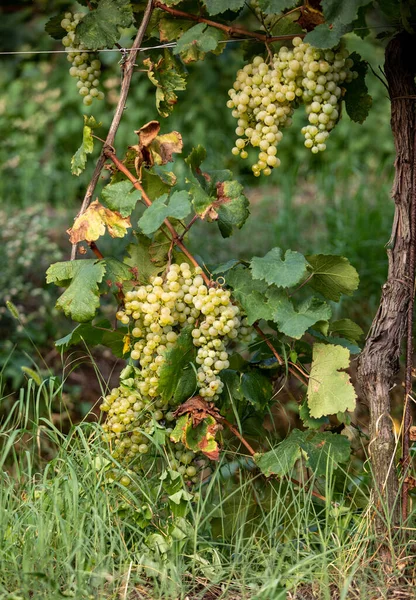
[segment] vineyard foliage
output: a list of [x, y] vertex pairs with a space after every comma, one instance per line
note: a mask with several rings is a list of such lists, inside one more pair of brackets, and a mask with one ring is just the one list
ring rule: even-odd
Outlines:
[[[354, 293], [359, 283], [358, 273], [346, 257], [320, 254], [306, 255], [278, 246], [245, 262], [231, 257], [225, 264], [205, 264], [203, 238], [196, 257], [187, 250], [194, 222], [201, 221], [207, 228], [216, 226], [224, 239], [244, 227], [251, 208], [240, 182], [215, 157], [216, 169], [205, 168], [206, 150], [198, 144], [184, 157], [182, 134], [169, 128], [169, 117], [187, 84], [189, 66], [213, 53], [217, 57], [236, 42], [244, 44], [246, 63], [229, 83], [229, 98], [224, 98], [224, 112], [231, 109], [236, 120], [236, 140], [229, 143], [229, 152], [250, 162], [254, 176], [278, 174], [280, 143], [296, 109], [305, 111], [305, 124], [298, 136], [304, 153], [330, 151], [331, 133], [346, 110], [351, 119], [362, 124], [372, 104], [365, 80], [367, 65], [357, 53], [349, 53], [343, 36], [352, 30], [365, 34], [366, 12], [371, 16], [375, 4], [367, 0], [307, 2], [301, 5], [295, 0], [208, 0], [203, 1], [169, 0], [154, 3], [144, 38], [148, 47], [156, 46], [142, 62], [132, 78], [148, 77], [155, 89], [155, 105], [161, 119], [138, 124], [131, 144], [120, 157], [108, 143], [102, 147], [111, 179], [99, 196], [80, 212], [68, 232], [70, 242], [78, 248], [78, 258], [49, 266], [47, 281], [65, 289], [55, 305], [79, 325], [56, 345], [64, 351], [80, 341], [108, 346], [116, 356], [127, 360], [118, 385], [103, 398], [101, 408], [108, 418], [103, 428], [115, 462], [108, 465], [108, 475], [127, 486], [135, 486], [135, 472], [144, 472], [167, 455], [170, 467], [160, 475], [177, 516], [220, 459], [225, 446], [249, 453], [254, 465], [266, 476], [290, 477], [300, 460], [318, 476], [325, 475], [329, 460], [334, 468], [350, 459], [348, 438], [332, 431], [350, 420], [357, 399], [347, 371], [351, 357], [360, 352], [361, 329], [347, 317], [333, 320], [334, 304]], [[99, 51], [116, 46], [127, 27], [133, 38], [149, 11], [142, 2], [91, 0], [83, 13], [72, 14], [69, 5], [46, 24], [46, 31], [66, 46], [71, 73], [86, 107], [101, 97]], [[301, 429], [294, 429], [282, 443], [260, 430], [279, 398], [279, 390], [287, 379], [298, 380]], [[102, 145], [103, 127], [89, 112], [80, 127], [81, 144], [71, 162], [72, 175], [79, 176], [87, 167], [94, 146]], [[102, 255], [99, 249], [101, 237], [108, 232], [115, 246], [128, 235], [124, 258]], [[100, 298], [114, 293], [116, 327], [100, 315]], [[119, 462], [129, 469], [130, 477], [119, 476]], [[391, 13], [383, 14], [387, 35], [391, 25]], [[127, 59], [122, 53], [121, 70], [123, 75]], [[90, 248], [96, 257], [83, 258]], [[179, 181], [175, 172], [186, 173]], [[382, 12], [386, 3], [376, 3]]]

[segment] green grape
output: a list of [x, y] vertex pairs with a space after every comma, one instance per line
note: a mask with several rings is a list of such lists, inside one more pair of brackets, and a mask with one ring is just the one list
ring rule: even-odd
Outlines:
[[[67, 59], [72, 65], [69, 70], [71, 76], [78, 79], [77, 84], [81, 96], [84, 96], [83, 103], [88, 106], [92, 104], [94, 97], [101, 101], [104, 97], [104, 93], [97, 89], [101, 72], [101, 63], [96, 57], [95, 53], [85, 52], [85, 46], [81, 43], [75, 43], [75, 30], [77, 26], [84, 17], [84, 13], [74, 13], [67, 12], [61, 22], [61, 26], [68, 34], [62, 38], [62, 42], [68, 53]], [[93, 86], [94, 92], [89, 94], [89, 88]]]
[[[353, 63], [346, 49], [340, 46], [335, 51], [315, 49], [298, 37], [293, 39], [293, 49], [282, 46], [269, 63], [259, 55], [237, 72], [236, 80], [229, 92], [230, 99], [227, 103], [238, 123], [236, 130], [237, 138], [231, 152], [244, 158], [248, 158], [247, 145], [259, 149], [258, 160], [252, 166], [254, 176], [270, 175], [273, 169], [279, 167], [280, 161], [277, 155], [277, 147], [283, 137], [282, 129], [291, 126], [293, 110], [302, 103], [305, 104], [309, 122], [302, 130], [305, 140], [305, 146], [315, 153], [325, 150], [327, 137], [339, 118], [343, 84], [350, 81], [358, 75], [351, 70]], [[253, 2], [255, 12], [265, 21], [257, 2]]]

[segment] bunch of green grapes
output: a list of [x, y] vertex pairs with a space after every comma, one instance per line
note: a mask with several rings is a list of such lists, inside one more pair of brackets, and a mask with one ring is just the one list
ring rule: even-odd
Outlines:
[[72, 65], [69, 70], [71, 76], [78, 79], [77, 84], [80, 96], [83, 96], [83, 103], [88, 106], [92, 104], [94, 98], [101, 100], [104, 98], [104, 94], [98, 87], [100, 83], [99, 79], [101, 74], [101, 63], [98, 59], [96, 53], [86, 52], [85, 46], [81, 43], [76, 44], [75, 39], [75, 29], [84, 16], [84, 13], [76, 13], [66, 12], [60, 26], [68, 33], [62, 40], [62, 42], [68, 52], [67, 59]]
[[[141, 464], [136, 459], [149, 453], [149, 440], [156, 427], [164, 427], [169, 434], [175, 419], [172, 406], [160, 397], [158, 386], [161, 369], [166, 359], [166, 352], [173, 347], [183, 328], [191, 326], [192, 343], [197, 347], [196, 366], [196, 391], [202, 397], [210, 401], [217, 401], [224, 386], [219, 376], [220, 372], [229, 367], [228, 345], [238, 337], [247, 342], [251, 336], [251, 331], [237, 306], [233, 305], [229, 291], [215, 284], [211, 287], [205, 286], [200, 267], [192, 271], [189, 263], [171, 264], [164, 276], [153, 277], [148, 285], [142, 285], [126, 293], [123, 310], [117, 312], [116, 317], [121, 323], [130, 327], [130, 334], [133, 340], [130, 356], [133, 363], [123, 370], [119, 387], [112, 390], [104, 399], [100, 408], [108, 414], [104, 429], [107, 441], [111, 442], [113, 458], [124, 462]], [[192, 482], [197, 481], [199, 472], [206, 467], [204, 459], [177, 445], [171, 466]]]
[[282, 47], [269, 63], [259, 56], [239, 70], [233, 88], [229, 90], [230, 99], [226, 105], [232, 109], [232, 115], [239, 120], [236, 130], [237, 138], [232, 153], [246, 159], [249, 155], [246, 149], [248, 145], [259, 148], [258, 161], [251, 167], [255, 176], [270, 175], [273, 169], [281, 164], [277, 154], [277, 147], [283, 137], [282, 129], [291, 126], [293, 110], [303, 102], [306, 106], [309, 124], [301, 130], [305, 138], [305, 146], [315, 153], [325, 150], [327, 137], [339, 118], [343, 83], [350, 82], [357, 74], [351, 70], [353, 63], [347, 50], [341, 47], [336, 50], [319, 50], [302, 41], [299, 36], [293, 39], [293, 48]]

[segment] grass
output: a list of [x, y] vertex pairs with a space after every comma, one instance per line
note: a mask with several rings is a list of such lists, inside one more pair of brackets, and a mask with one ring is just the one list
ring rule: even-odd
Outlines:
[[[11, 406], [0, 431], [0, 461], [2, 482], [0, 488], [0, 600], [50, 599], [72, 597], [81, 600], [189, 599], [274, 600], [288, 598], [386, 598], [388, 583], [382, 568], [373, 556], [375, 540], [372, 531], [373, 508], [362, 478], [352, 471], [333, 472], [328, 464], [327, 478], [313, 482], [327, 498], [325, 502], [315, 499], [308, 490], [285, 480], [268, 481], [254, 473], [240, 469], [232, 477], [226, 465], [237, 458], [233, 453], [223, 457], [224, 465], [200, 491], [200, 496], [182, 507], [182, 516], [166, 503], [166, 491], [160, 479], [161, 464], [144, 475], [134, 477], [133, 485], [125, 488], [108, 477], [108, 450], [101, 440], [100, 424], [83, 422], [72, 427], [67, 435], [62, 434], [54, 422], [52, 408], [61, 397], [62, 387], [50, 378], [38, 386], [30, 380], [17, 402]], [[403, 590], [408, 589], [404, 573], [409, 565], [414, 569], [411, 545], [400, 545], [392, 533], [389, 542], [395, 557], [402, 556], [403, 572], [391, 572], [389, 576], [396, 590], [400, 579]], [[143, 505], [151, 510], [150, 526], [142, 528]], [[168, 468], [168, 458], [163, 458], [161, 468]], [[381, 596], [373, 595], [379, 587]]]

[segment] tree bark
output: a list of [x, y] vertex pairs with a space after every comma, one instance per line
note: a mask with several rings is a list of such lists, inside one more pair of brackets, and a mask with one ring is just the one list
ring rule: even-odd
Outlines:
[[387, 45], [385, 57], [385, 70], [391, 102], [391, 127], [396, 149], [395, 176], [392, 193], [395, 204], [395, 211], [392, 233], [387, 252], [389, 265], [387, 282], [383, 285], [380, 303], [359, 362], [358, 377], [364, 399], [368, 404], [370, 412], [370, 440], [369, 451], [375, 483], [376, 502], [380, 512], [376, 519], [376, 529], [380, 534], [386, 531], [386, 521], [398, 524], [400, 517], [399, 483], [395, 458], [396, 444], [390, 410], [390, 392], [398, 372], [403, 339], [405, 335], [410, 301], [413, 294], [412, 275], [409, 270], [409, 259], [412, 240], [410, 220], [415, 176], [413, 170], [415, 149], [414, 145], [416, 121], [415, 116], [416, 88], [414, 79], [416, 70], [416, 38], [406, 33], [400, 33]]

